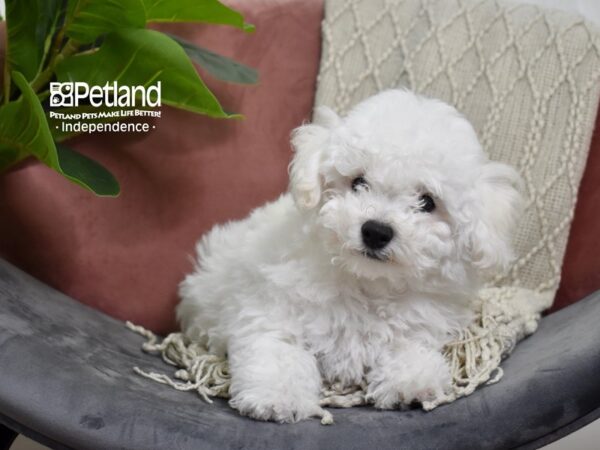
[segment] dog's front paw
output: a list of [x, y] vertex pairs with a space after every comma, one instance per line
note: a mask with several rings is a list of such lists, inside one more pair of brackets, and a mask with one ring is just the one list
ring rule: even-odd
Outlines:
[[274, 421], [282, 423], [292, 423], [307, 419], [311, 417], [323, 417], [323, 409], [319, 406], [318, 399], [292, 397], [283, 393], [276, 395], [272, 392], [264, 392], [262, 396], [258, 393], [247, 393], [241, 392], [231, 399], [229, 404], [243, 415], [262, 421]]
[[392, 409], [409, 405], [414, 402], [422, 403], [432, 401], [445, 395], [449, 390], [451, 385], [450, 381], [450, 377], [445, 374], [434, 374], [430, 373], [418, 379], [409, 380], [399, 375], [397, 379], [388, 379], [369, 384], [367, 392], [367, 400], [373, 403], [376, 408], [383, 409]]
[[401, 370], [382, 370], [371, 374], [367, 391], [367, 400], [373, 403], [375, 407], [382, 409], [390, 409], [409, 406], [413, 402], [423, 403], [433, 401], [443, 396], [449, 392], [451, 387], [451, 377], [449, 368], [443, 360], [441, 363], [416, 366], [406, 366]]

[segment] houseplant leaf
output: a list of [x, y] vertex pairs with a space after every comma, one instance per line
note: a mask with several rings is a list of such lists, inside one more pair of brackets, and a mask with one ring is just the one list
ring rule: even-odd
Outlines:
[[162, 103], [186, 110], [219, 118], [236, 117], [224, 112], [220, 104], [200, 78], [181, 46], [168, 36], [156, 31], [145, 29], [131, 29], [107, 34], [99, 50], [92, 53], [72, 56], [65, 59], [56, 66], [56, 74], [59, 81], [79, 81], [102, 86], [108, 83], [116, 82], [120, 85], [135, 86], [140, 85], [147, 86], [161, 80]]
[[4, 169], [13, 164], [29, 156], [34, 156], [48, 166], [75, 183], [100, 195], [107, 196], [114, 196], [119, 194], [119, 186], [113, 176], [104, 168], [97, 163], [84, 156], [67, 149], [57, 150], [47, 123], [42, 106], [24, 76], [18, 72], [12, 72], [13, 80], [23, 95], [18, 100], [7, 104], [0, 108], [0, 152], [4, 164], [0, 169]]
[[102, 34], [126, 28], [145, 28], [146, 20], [145, 10], [142, 0], [69, 0], [65, 25], [65, 35], [81, 43], [91, 43]]
[[258, 72], [254, 69], [237, 62], [229, 58], [222, 56], [211, 51], [195, 45], [177, 36], [168, 34], [170, 37], [179, 43], [189, 57], [214, 77], [223, 81], [244, 84], [255, 84], [258, 80]]
[[40, 69], [48, 46], [49, 38], [58, 18], [61, 8], [61, 0], [6, 0], [7, 35], [5, 73], [5, 78], [8, 83], [10, 71], [14, 70], [22, 73], [26, 80], [32, 80]]
[[97, 162], [67, 147], [63, 144], [57, 144], [56, 149], [61, 169], [61, 173], [74, 182], [91, 191], [100, 196], [109, 196], [114, 197], [119, 195], [120, 189], [118, 182], [110, 172]]
[[241, 29], [248, 32], [254, 31], [254, 26], [244, 22], [243, 16], [239, 13], [216, 0], [142, 0], [146, 10], [146, 20], [149, 22], [201, 22], [215, 24], [230, 25]]
[[6, 147], [11, 149], [12, 161], [6, 161], [8, 165], [15, 163], [29, 156], [35, 156], [49, 166], [58, 166], [58, 160], [53, 142], [44, 115], [41, 105], [24, 77], [20, 72], [12, 71], [13, 80], [23, 95], [18, 100], [11, 102], [0, 108], [0, 142], [3, 154]]

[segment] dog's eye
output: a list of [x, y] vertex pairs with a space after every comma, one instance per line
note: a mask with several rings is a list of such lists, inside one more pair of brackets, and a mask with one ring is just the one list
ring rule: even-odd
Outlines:
[[435, 210], [436, 206], [433, 198], [428, 194], [422, 194], [419, 200], [419, 206], [421, 211], [429, 213]]
[[352, 180], [351, 186], [352, 190], [356, 192], [360, 189], [368, 189], [369, 186], [367, 182], [363, 176], [358, 176]]

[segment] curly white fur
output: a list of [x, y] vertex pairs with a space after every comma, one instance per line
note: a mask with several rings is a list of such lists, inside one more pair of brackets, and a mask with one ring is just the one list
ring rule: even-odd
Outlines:
[[[511, 167], [487, 160], [471, 125], [451, 106], [401, 90], [389, 90], [362, 102], [343, 119], [327, 108], [317, 108], [313, 123], [295, 129], [292, 139], [295, 155], [290, 172], [290, 193], [254, 211], [247, 219], [214, 227], [198, 244], [198, 268], [180, 284], [181, 303], [177, 311], [184, 333], [194, 341], [208, 346], [212, 353], [228, 356], [231, 371], [230, 404], [243, 414], [261, 420], [292, 422], [320, 414], [319, 396], [322, 380], [353, 386], [367, 380], [367, 396], [379, 408], [393, 408], [436, 399], [449, 389], [452, 376], [440, 351], [472, 317], [467, 302], [477, 294], [485, 274], [506, 266], [511, 260], [510, 234], [520, 206], [519, 177]], [[384, 248], [374, 251], [365, 247], [360, 228], [369, 219], [391, 226], [394, 236]], [[422, 210], [422, 197], [426, 193], [434, 199], [436, 207], [431, 213]], [[352, 180], [361, 176], [366, 182], [352, 190]]]

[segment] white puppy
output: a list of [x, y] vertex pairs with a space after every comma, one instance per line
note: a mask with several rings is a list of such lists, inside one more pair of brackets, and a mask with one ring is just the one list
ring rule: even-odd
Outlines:
[[290, 193], [254, 211], [247, 219], [214, 227], [197, 245], [199, 267], [180, 284], [181, 303], [176, 313], [188, 338], [207, 345], [213, 353], [228, 356], [231, 370], [230, 406], [255, 419], [294, 422], [320, 413], [319, 397], [322, 380], [350, 385], [366, 381], [368, 398], [379, 408], [393, 408], [436, 398], [450, 387], [451, 377], [441, 349], [471, 318], [468, 304], [482, 284], [483, 274], [504, 269], [511, 260], [510, 234], [520, 203], [518, 174], [509, 166], [487, 160], [470, 123], [449, 105], [400, 90], [389, 90], [360, 103], [343, 119], [327, 108], [316, 109], [314, 122], [295, 129], [292, 140], [295, 156], [291, 165]]

